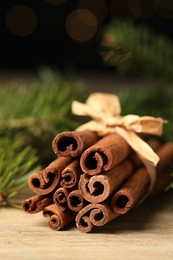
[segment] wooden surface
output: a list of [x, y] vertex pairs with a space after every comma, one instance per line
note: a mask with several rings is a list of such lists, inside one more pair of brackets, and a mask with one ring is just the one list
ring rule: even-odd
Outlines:
[[[67, 229], [62, 231], [53, 231], [48, 227], [47, 219], [42, 216], [42, 212], [34, 215], [30, 215], [21, 210], [9, 208], [0, 208], [0, 260], [31, 260], [54, 260], [73, 259], [77, 260], [108, 259], [123, 260], [130, 259], [173, 260], [173, 210], [171, 211], [173, 204], [173, 193], [169, 192], [152, 199], [146, 202], [126, 215], [122, 216], [102, 227], [94, 229], [93, 233], [82, 234], [75, 226], [71, 226]], [[126, 87], [128, 82], [116, 82], [114, 78], [106, 78], [106, 81], [96, 77], [94, 78], [83, 75], [81, 79], [85, 81], [90, 89], [95, 89], [95, 91], [101, 91], [106, 86], [107, 92], [113, 85], [115, 89], [121, 85]], [[20, 201], [30, 196], [28, 191], [20, 195]]]
[[[170, 210], [173, 205], [173, 193], [169, 192], [152, 199], [146, 202], [126, 215], [122, 216], [102, 227], [94, 229], [92, 233], [83, 234], [74, 226], [69, 226], [66, 230], [60, 231], [54, 231], [49, 228], [47, 221], [42, 215], [42, 213], [38, 213], [34, 215], [27, 214], [22, 210], [7, 208], [0, 208], [0, 259], [4, 260], [9, 259], [17, 260], [30, 259], [45, 260], [54, 259], [123, 259], [158, 259], [173, 259], [173, 211]], [[28, 195], [24, 194], [21, 199], [25, 199]]]

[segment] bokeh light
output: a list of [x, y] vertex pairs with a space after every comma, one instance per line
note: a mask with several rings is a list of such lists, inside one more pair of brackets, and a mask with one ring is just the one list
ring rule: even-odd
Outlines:
[[90, 1], [86, 0], [80, 0], [78, 4], [78, 8], [81, 9], [87, 9], [89, 10], [96, 16], [97, 20], [98, 23], [102, 23], [104, 21], [108, 14], [108, 9], [107, 4], [105, 0], [94, 0]]
[[84, 42], [89, 40], [92, 39], [95, 34], [97, 30], [97, 19], [95, 15], [90, 11], [86, 9], [77, 9], [73, 11], [67, 16], [66, 23], [65, 27], [67, 32], [71, 38], [75, 40], [80, 42]]
[[45, 2], [46, 2], [53, 5], [60, 5], [65, 3], [67, 1], [65, 0], [45, 0]]
[[37, 17], [33, 9], [25, 5], [18, 5], [16, 6], [15, 6], [9, 10], [6, 16], [6, 23], [7, 27], [12, 34], [19, 36], [26, 36], [32, 34], [35, 29], [37, 25]]

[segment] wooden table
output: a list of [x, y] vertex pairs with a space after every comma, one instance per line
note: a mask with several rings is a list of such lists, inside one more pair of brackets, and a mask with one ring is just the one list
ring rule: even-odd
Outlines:
[[[8, 208], [0, 208], [0, 259], [4, 260], [9, 259], [17, 260], [30, 259], [44, 260], [55, 259], [103, 259], [152, 259], [173, 259], [173, 211], [170, 210], [173, 205], [173, 193], [169, 192], [161, 195], [146, 202], [126, 215], [122, 216], [102, 227], [96, 228], [92, 233], [82, 234], [75, 226], [71, 226], [67, 229], [62, 231], [54, 231], [49, 228], [46, 217], [45, 219], [40, 212], [34, 215], [27, 214], [22, 210]], [[27, 198], [29, 194], [21, 195], [21, 199]]]
[[[150, 260], [158, 259], [169, 260], [173, 260], [173, 209], [171, 212], [171, 207], [173, 207], [173, 192], [169, 192], [152, 199], [146, 202], [126, 215], [122, 216], [102, 227], [96, 228], [92, 233], [82, 234], [74, 225], [63, 231], [52, 231], [48, 226], [47, 219], [42, 216], [42, 212], [34, 215], [30, 215], [21, 210], [9, 208], [0, 208], [0, 260], [33, 260], [61, 260], [65, 259], [84, 260], [110, 259], [121, 260], [131, 259]], [[106, 85], [106, 91], [113, 90], [112, 85], [115, 89], [129, 87], [129, 81], [124, 81], [118, 82], [114, 77], [110, 77], [92, 76], [84, 75], [80, 78], [85, 81], [89, 90], [102, 91]], [[20, 195], [19, 201], [29, 197], [28, 191]]]

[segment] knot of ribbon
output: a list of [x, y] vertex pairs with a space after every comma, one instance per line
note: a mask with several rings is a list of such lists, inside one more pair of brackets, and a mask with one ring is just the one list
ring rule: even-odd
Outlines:
[[130, 114], [125, 116], [120, 115], [121, 111], [121, 107], [118, 96], [112, 94], [95, 92], [95, 93], [90, 94], [86, 101], [86, 103], [82, 103], [74, 100], [72, 103], [72, 113], [76, 115], [85, 116], [89, 116], [94, 119], [78, 127], [76, 130], [80, 131], [87, 130], [95, 131], [99, 136], [103, 136], [109, 133], [117, 133], [125, 139], [126, 141], [137, 154], [147, 169], [150, 177], [150, 183], [149, 192], [151, 191], [155, 182], [156, 178], [156, 166], [159, 160], [158, 156], [146, 142], [137, 135], [137, 133], [142, 133], [155, 135], [159, 136], [162, 135], [163, 127], [163, 123], [167, 122], [161, 118], [156, 118], [149, 116], [139, 116]]

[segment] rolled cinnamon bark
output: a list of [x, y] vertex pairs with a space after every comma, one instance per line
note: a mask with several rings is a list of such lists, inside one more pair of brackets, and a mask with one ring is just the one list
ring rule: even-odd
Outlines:
[[[111, 203], [113, 208], [116, 213], [124, 214], [126, 213], [133, 208], [136, 204], [148, 191], [150, 180], [149, 175], [146, 168], [145, 167], [141, 167], [133, 174], [129, 177], [129, 178], [119, 190], [113, 195]], [[156, 168], [157, 172], [157, 174], [156, 181], [151, 193], [150, 192], [149, 197], [153, 196], [164, 190], [166, 186], [170, 183], [171, 179], [170, 173], [171, 173], [169, 166], [172, 164], [173, 156], [173, 143], [167, 143], [163, 145], [160, 148], [157, 153], [160, 158], [160, 160]]]
[[120, 135], [116, 134], [108, 134], [93, 145], [84, 151], [81, 156], [80, 161], [81, 169], [86, 173], [90, 175], [95, 175], [100, 173], [103, 171], [107, 171], [109, 170], [118, 164], [126, 158], [130, 153], [131, 149], [129, 145], [127, 143]]
[[79, 156], [84, 150], [92, 145], [96, 142], [97, 142], [98, 138], [97, 134], [95, 132], [86, 130], [88, 131], [69, 131], [63, 132], [59, 134], [53, 139], [52, 144], [52, 148], [55, 154], [59, 155], [60, 156], [65, 156], [69, 155], [73, 157]]
[[50, 193], [58, 186], [60, 178], [60, 175], [64, 168], [68, 165], [69, 165], [72, 160], [72, 158], [70, 157], [59, 157], [48, 165], [46, 168], [32, 175], [28, 178], [28, 184], [31, 190], [37, 194], [41, 195], [45, 195]]
[[68, 207], [67, 202], [67, 198], [70, 192], [69, 190], [64, 188], [65, 187], [61, 187], [59, 188], [55, 191], [55, 192], [53, 196], [53, 200], [56, 205], [63, 211], [67, 209]]
[[158, 154], [160, 158], [160, 160], [157, 166], [157, 178], [154, 186], [150, 194], [149, 193], [149, 197], [152, 197], [156, 195], [165, 190], [165, 189], [170, 183], [173, 179], [173, 178], [171, 175], [171, 174], [173, 171], [173, 163], [172, 165], [173, 159], [173, 143], [171, 142], [166, 142], [168, 143], [164, 144], [158, 152]]
[[25, 211], [26, 212], [32, 214], [33, 214], [37, 213], [41, 211], [47, 206], [53, 203], [53, 200], [52, 195], [46, 196], [38, 195], [34, 195], [36, 196], [33, 196], [23, 201], [22, 202], [22, 206]]
[[71, 210], [75, 212], [79, 212], [85, 205], [86, 207], [87, 202], [86, 201], [83, 197], [80, 191], [78, 190], [74, 190], [70, 192], [67, 198], [67, 202], [68, 206]]
[[65, 211], [63, 211], [58, 207], [54, 204], [52, 204], [44, 208], [43, 212], [43, 216], [49, 218], [48, 223], [50, 228], [53, 230], [57, 231], [63, 228], [74, 221], [75, 217], [75, 216], [74, 212], [72, 212], [68, 209]]
[[77, 159], [73, 161], [62, 171], [61, 175], [60, 184], [60, 185], [65, 188], [71, 188], [75, 186], [78, 182], [81, 174], [83, 173], [80, 167], [80, 164], [79, 159]]
[[84, 198], [88, 201], [92, 203], [99, 203], [107, 199], [112, 192], [114, 192], [133, 172], [135, 168], [135, 165], [131, 160], [127, 159], [122, 162], [110, 170], [99, 175], [96, 175], [91, 177], [87, 174], [82, 174], [79, 181], [78, 186], [81, 193]]
[[76, 225], [81, 232], [85, 232], [85, 233], [89, 232], [96, 226], [102, 226], [119, 216], [119, 214], [115, 213], [112, 209], [108, 202], [102, 202], [104, 203], [96, 204], [90, 204], [84, 207], [84, 208], [80, 210], [75, 219]]

